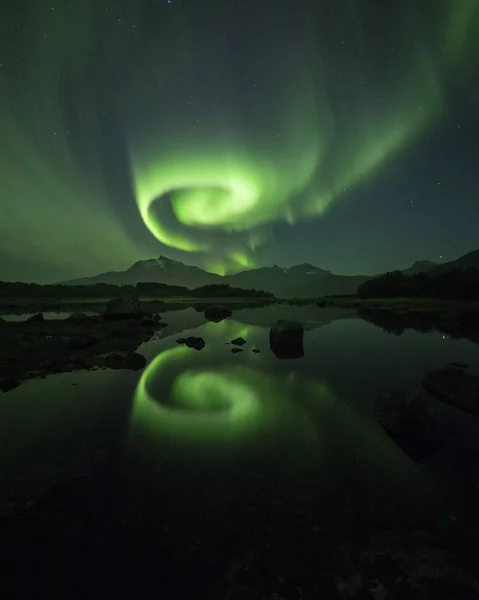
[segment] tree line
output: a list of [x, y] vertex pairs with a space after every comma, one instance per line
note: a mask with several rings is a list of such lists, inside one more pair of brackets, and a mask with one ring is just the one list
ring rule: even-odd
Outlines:
[[274, 298], [273, 294], [265, 291], [232, 287], [226, 284], [211, 284], [192, 289], [180, 286], [151, 282], [142, 282], [135, 285], [125, 285], [119, 286], [111, 284], [99, 283], [91, 285], [64, 285], [60, 284], [44, 285], [32, 283], [16, 282], [0, 282], [0, 297], [9, 298], [47, 298], [51, 299], [60, 298], [103, 298], [135, 296], [157, 298], [173, 298], [182, 297], [205, 298], [251, 297]]
[[360, 297], [369, 298], [403, 297], [436, 298], [456, 300], [479, 300], [479, 269], [455, 269], [443, 271], [432, 271], [410, 275], [406, 275], [399, 271], [389, 272], [367, 281], [360, 285], [357, 292]]

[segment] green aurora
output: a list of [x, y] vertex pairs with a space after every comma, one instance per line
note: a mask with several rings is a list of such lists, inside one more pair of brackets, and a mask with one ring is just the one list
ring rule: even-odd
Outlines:
[[[194, 53], [207, 54], [205, 38], [234, 26], [236, 15], [219, 8], [221, 25], [197, 28], [187, 2], [176, 2], [157, 30], [146, 41], [136, 26], [149, 18], [143, 1], [86, 0], [69, 4], [19, 1], [17, 14], [0, 21], [3, 56], [0, 103], [2, 204], [0, 254], [13, 260], [32, 259], [39, 265], [53, 265], [59, 272], [81, 275], [128, 266], [132, 261], [152, 256], [153, 237], [172, 250], [186, 252], [210, 270], [221, 273], [258, 264], [258, 254], [272, 242], [272, 227], [281, 220], [292, 224], [320, 216], [391, 163], [393, 158], [440, 121], [447, 108], [447, 91], [459, 66], [472, 65], [478, 54], [479, 4], [474, 0], [445, 0], [422, 12], [414, 1], [398, 3], [388, 17], [397, 52], [385, 54], [378, 40], [365, 35], [368, 16], [352, 1], [328, 33], [337, 40], [333, 49], [322, 27], [322, 7], [301, 10], [280, 52], [271, 42], [276, 23], [266, 8], [237, 26], [268, 64], [254, 84], [249, 75], [235, 75], [228, 53], [221, 61], [214, 52], [198, 66]], [[340, 35], [355, 43], [353, 57], [341, 54]], [[403, 26], [401, 14], [417, 11], [417, 28]], [[244, 73], [250, 73], [253, 58], [245, 56]], [[125, 202], [118, 208], [119, 189], [125, 192]]]

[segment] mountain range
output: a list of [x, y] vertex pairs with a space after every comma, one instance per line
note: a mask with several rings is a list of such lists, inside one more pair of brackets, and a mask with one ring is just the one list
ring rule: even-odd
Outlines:
[[[192, 288], [210, 284], [227, 284], [234, 287], [263, 290], [274, 294], [279, 297], [316, 297], [328, 295], [354, 294], [362, 283], [374, 277], [369, 275], [338, 275], [308, 263], [282, 268], [277, 265], [248, 270], [230, 275], [222, 276], [208, 272], [198, 267], [187, 265], [179, 261], [160, 256], [161, 257], [137, 262], [125, 271], [112, 271], [89, 277], [62, 282], [66, 285], [90, 285], [101, 283], [120, 285], [134, 285], [140, 282], [154, 282], [172, 285], [179, 285]], [[479, 249], [450, 262], [441, 264], [427, 261], [419, 261], [401, 272], [408, 275], [436, 270], [442, 271], [454, 268], [479, 268]]]

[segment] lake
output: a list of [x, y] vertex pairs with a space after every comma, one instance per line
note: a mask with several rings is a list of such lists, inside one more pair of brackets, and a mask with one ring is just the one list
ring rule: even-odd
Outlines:
[[[302, 598], [322, 593], [318, 584], [337, 563], [337, 552], [380, 531], [427, 529], [442, 535], [469, 529], [474, 520], [470, 512], [477, 499], [467, 495], [454, 470], [457, 453], [476, 445], [478, 429], [474, 419], [427, 396], [420, 388], [424, 373], [450, 362], [468, 363], [472, 374], [479, 374], [479, 346], [469, 341], [450, 338], [442, 334], [407, 331], [398, 337], [358, 318], [353, 310], [278, 305], [261, 309], [241, 309], [221, 323], [205, 323], [203, 314], [189, 308], [162, 315], [169, 325], [137, 350], [149, 360], [144, 371], [82, 371], [31, 380], [0, 398], [0, 502], [7, 512], [40, 498], [33, 511], [22, 518], [4, 519], [0, 532], [9, 552], [9, 576], [25, 594], [45, 587], [68, 596], [87, 588], [97, 592], [143, 593], [153, 589], [167, 598], [241, 598], [238, 589], [260, 589], [263, 597]], [[386, 434], [374, 415], [374, 406], [380, 395], [402, 390], [419, 391], [443, 427], [446, 444], [441, 460], [428, 464], [414, 463]], [[301, 320], [305, 327], [303, 359], [278, 359], [269, 348], [269, 327], [282, 318]], [[201, 336], [207, 344], [201, 352], [176, 343], [177, 337]], [[230, 342], [240, 336], [248, 342], [234, 355]]]

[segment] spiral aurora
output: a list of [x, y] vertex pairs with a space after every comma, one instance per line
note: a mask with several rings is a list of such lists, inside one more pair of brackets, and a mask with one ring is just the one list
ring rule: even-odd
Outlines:
[[[295, 2], [246, 0], [233, 7], [216, 0], [163, 2], [99, 0], [66, 3], [58, 0], [4, 2], [0, 9], [0, 127], [2, 134], [0, 169], [2, 221], [0, 227], [0, 278], [51, 282], [128, 268], [134, 261], [164, 254], [220, 273], [289, 259], [289, 247], [311, 227], [313, 246], [290, 258], [312, 261], [333, 242], [361, 247], [364, 226], [348, 231], [348, 205], [372, 197], [378, 212], [394, 212], [398, 219], [388, 231], [402, 241], [411, 221], [402, 204], [411, 177], [418, 196], [426, 178], [422, 171], [402, 176], [400, 156], [425, 144], [438, 132], [438, 156], [449, 154], [448, 128], [466, 130], [467, 109], [461, 126], [462, 104], [472, 104], [479, 53], [479, 2], [464, 0], [340, 3], [331, 0]], [[378, 238], [366, 262], [368, 271], [377, 272], [382, 240]], [[393, 178], [398, 190], [388, 198], [379, 194], [381, 175]], [[334, 223], [323, 246], [321, 229], [335, 209], [341, 213], [346, 213]], [[355, 259], [346, 251], [342, 259], [331, 253], [344, 272], [351, 272]], [[463, 178], [456, 174], [453, 188], [442, 200], [463, 194]], [[374, 235], [374, 211], [371, 207], [361, 223]], [[434, 199], [423, 193], [428, 215], [435, 209]], [[462, 164], [451, 149], [451, 161]], [[464, 194], [474, 194], [475, 181]], [[434, 142], [426, 153], [434, 155]]]

